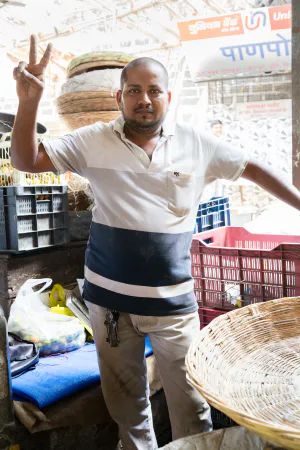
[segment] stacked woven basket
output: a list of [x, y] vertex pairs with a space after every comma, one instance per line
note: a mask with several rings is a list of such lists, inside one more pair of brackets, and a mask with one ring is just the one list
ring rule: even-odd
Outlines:
[[188, 381], [198, 389], [209, 403], [227, 415], [237, 423], [247, 428], [268, 442], [281, 446], [286, 449], [300, 450], [300, 297], [286, 298], [251, 305], [220, 316], [203, 329], [190, 347], [186, 360]]
[[116, 100], [116, 92], [119, 87], [119, 82], [122, 68], [134, 58], [126, 54], [114, 52], [98, 52], [85, 54], [75, 58], [70, 63], [67, 70], [67, 80], [62, 87], [61, 94], [57, 99], [57, 109], [60, 116], [71, 130], [100, 121], [105, 122], [109, 122], [117, 118], [120, 114]]

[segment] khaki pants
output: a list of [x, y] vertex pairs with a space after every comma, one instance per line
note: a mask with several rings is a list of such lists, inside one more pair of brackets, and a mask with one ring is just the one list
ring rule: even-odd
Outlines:
[[144, 351], [145, 345], [145, 334], [149, 336], [158, 365], [167, 401], [172, 429], [172, 436], [174, 440], [186, 436], [212, 430], [209, 406], [200, 394], [186, 382], [185, 357], [191, 342], [200, 330], [198, 313], [163, 317], [139, 316], [126, 313], [120, 313], [118, 329], [120, 343], [118, 347], [111, 347], [106, 341], [107, 333], [104, 324], [106, 309], [94, 304], [87, 302], [96, 346], [97, 347], [103, 394], [110, 414], [119, 426], [120, 436], [125, 450], [152, 450], [158, 448], [154, 432]]

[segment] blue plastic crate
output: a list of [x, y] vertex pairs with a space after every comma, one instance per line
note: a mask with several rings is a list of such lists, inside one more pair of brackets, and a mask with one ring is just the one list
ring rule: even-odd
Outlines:
[[231, 226], [230, 211], [230, 205], [228, 197], [214, 197], [208, 202], [204, 202], [199, 205], [194, 232], [194, 233], [198, 233], [225, 226]]

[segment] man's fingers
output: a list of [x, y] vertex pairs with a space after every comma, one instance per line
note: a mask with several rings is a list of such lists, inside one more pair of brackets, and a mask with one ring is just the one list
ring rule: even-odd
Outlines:
[[17, 77], [17, 70], [16, 66], [13, 70], [13, 77], [16, 81]]
[[26, 68], [27, 70], [28, 64], [26, 62], [22, 61], [20, 62], [19, 63], [17, 67], [18, 72], [20, 72], [20, 73], [24, 71]]
[[26, 70], [28, 66], [26, 62], [20, 62], [17, 68], [16, 66], [13, 71], [13, 78], [16, 80], [22, 79], [29, 83], [30, 85], [36, 89], [43, 88], [43, 82]]
[[25, 69], [24, 69], [20, 75], [24, 78], [23, 79], [27, 81], [33, 88], [38, 89], [43, 89], [43, 82], [30, 73]]
[[22, 61], [20, 62], [19, 62], [18, 66], [14, 68], [13, 72], [13, 76], [15, 80], [19, 78], [27, 67], [28, 66], [26, 62]]
[[31, 65], [35, 65], [37, 61], [37, 38], [35, 35], [31, 35], [30, 38], [30, 47], [29, 60], [29, 64]]
[[53, 46], [50, 42], [47, 46], [46, 50], [40, 62], [40, 65], [45, 68], [46, 68], [49, 63], [51, 56], [53, 48]]

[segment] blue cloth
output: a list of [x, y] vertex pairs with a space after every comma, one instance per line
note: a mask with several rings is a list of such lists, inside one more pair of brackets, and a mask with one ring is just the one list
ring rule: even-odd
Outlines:
[[[86, 344], [84, 347], [65, 354], [40, 358], [39, 362], [35, 369], [27, 372], [16, 378], [12, 379], [13, 399], [19, 401], [28, 401], [35, 404], [41, 409], [54, 403], [72, 394], [100, 381], [100, 377], [95, 344]], [[145, 347], [145, 356], [152, 355], [152, 348], [147, 335]]]

